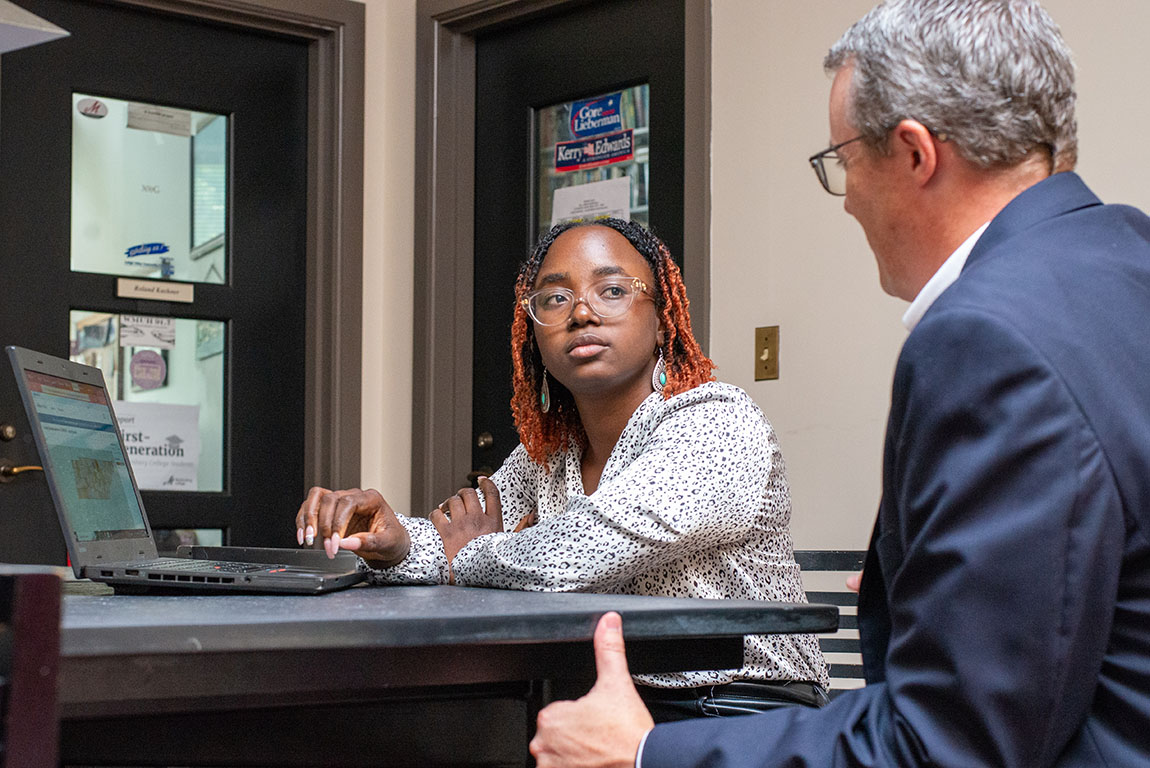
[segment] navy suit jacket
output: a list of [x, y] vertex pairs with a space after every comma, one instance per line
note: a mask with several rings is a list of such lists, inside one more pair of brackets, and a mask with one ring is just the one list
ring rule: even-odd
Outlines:
[[648, 737], [641, 766], [1013, 766], [1150, 765], [1150, 219], [1136, 209], [1102, 204], [1075, 174], [1057, 174], [1020, 194], [992, 222], [974, 248], [958, 280], [939, 297], [907, 339], [896, 368], [884, 456], [883, 495], [860, 592], [859, 621], [868, 686], [842, 695], [823, 710], [794, 708], [750, 717], [702, 720], [658, 726]]

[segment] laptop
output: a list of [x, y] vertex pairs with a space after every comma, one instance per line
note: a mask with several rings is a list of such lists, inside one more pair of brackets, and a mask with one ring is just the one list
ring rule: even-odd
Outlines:
[[344, 588], [364, 580], [356, 568], [357, 558], [348, 551], [330, 560], [322, 550], [237, 547], [181, 547], [178, 557], [160, 557], [100, 369], [10, 345], [7, 351], [37, 447], [75, 575], [111, 585], [117, 592], [226, 591], [313, 594]]

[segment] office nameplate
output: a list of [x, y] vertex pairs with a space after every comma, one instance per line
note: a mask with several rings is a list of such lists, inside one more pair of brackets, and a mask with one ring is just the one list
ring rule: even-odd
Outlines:
[[117, 278], [117, 297], [174, 302], [194, 303], [194, 284], [123, 278]]

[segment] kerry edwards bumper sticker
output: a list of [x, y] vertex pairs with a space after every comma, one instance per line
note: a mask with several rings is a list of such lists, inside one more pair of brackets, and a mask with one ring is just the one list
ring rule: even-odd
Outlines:
[[555, 152], [555, 171], [571, 171], [620, 162], [631, 159], [634, 153], [633, 129], [622, 131], [596, 138], [556, 143]]

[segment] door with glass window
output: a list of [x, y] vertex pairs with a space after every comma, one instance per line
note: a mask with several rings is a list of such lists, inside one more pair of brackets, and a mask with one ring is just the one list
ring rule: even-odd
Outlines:
[[480, 35], [476, 38], [474, 318], [473, 323], [472, 478], [497, 468], [519, 441], [509, 408], [511, 393], [510, 333], [516, 272], [538, 236], [562, 220], [611, 216], [635, 220], [652, 227], [667, 244], [678, 262], [683, 265], [685, 14], [684, 0], [616, 0], [577, 4], [562, 14], [535, 19]]
[[130, 460], [162, 551], [182, 543], [291, 544], [291, 517], [302, 496], [304, 445], [308, 43], [111, 3], [76, 0], [20, 0], [23, 6], [72, 33], [66, 39], [6, 54], [0, 62], [0, 247], [5, 289], [0, 308], [0, 341], [72, 359], [102, 369], [113, 398]]

